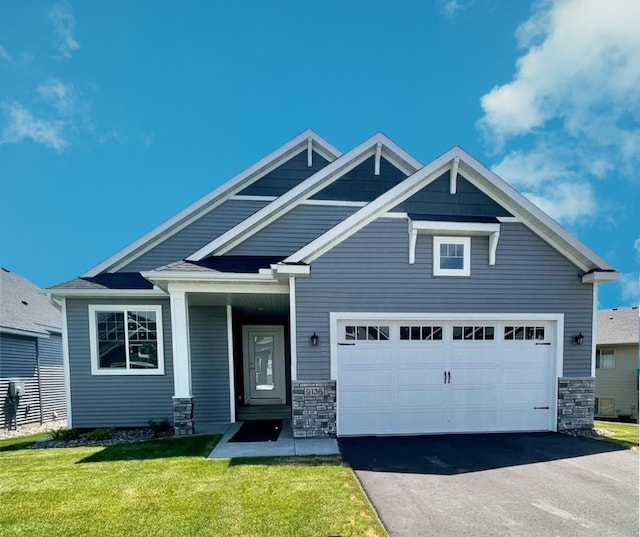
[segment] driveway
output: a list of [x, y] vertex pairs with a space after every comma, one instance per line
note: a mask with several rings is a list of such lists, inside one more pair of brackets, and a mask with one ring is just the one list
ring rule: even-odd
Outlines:
[[439, 537], [530, 536], [540, 537], [605, 536], [628, 537], [638, 535], [638, 451], [619, 450], [613, 444], [552, 433], [524, 433], [520, 434], [448, 435], [441, 436], [340, 438], [342, 458], [352, 466], [391, 536]]

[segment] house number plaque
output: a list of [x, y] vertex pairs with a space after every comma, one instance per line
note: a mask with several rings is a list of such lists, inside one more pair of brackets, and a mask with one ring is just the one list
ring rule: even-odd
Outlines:
[[324, 396], [325, 392], [324, 387], [305, 387], [305, 396], [308, 397]]

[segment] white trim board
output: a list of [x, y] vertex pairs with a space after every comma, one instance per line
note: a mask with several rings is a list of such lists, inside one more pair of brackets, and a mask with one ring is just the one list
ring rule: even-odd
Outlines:
[[115, 271], [119, 270], [139, 257], [164, 240], [181, 230], [274, 169], [303, 151], [307, 150], [309, 137], [313, 139], [313, 149], [331, 162], [343, 154], [340, 151], [313, 131], [308, 129], [245, 170], [184, 209], [177, 214], [83, 274], [84, 277], [91, 277], [106, 271]]
[[378, 133], [332, 162], [310, 177], [207, 244], [188, 257], [187, 261], [198, 261], [210, 255], [222, 255], [228, 252], [294, 208], [325, 188], [373, 155], [378, 148], [378, 144], [382, 144], [382, 155], [405, 173], [411, 174], [421, 167], [421, 164], [383, 134]]
[[235, 397], [235, 381], [234, 358], [233, 329], [233, 325], [232, 306], [227, 304], [226, 309], [227, 335], [228, 365], [230, 405], [230, 422], [234, 424], [236, 420]]
[[65, 385], [65, 397], [67, 425], [70, 430], [73, 426], [72, 404], [71, 385], [70, 360], [69, 351], [68, 330], [67, 315], [67, 311], [66, 298], [60, 298], [61, 309], [62, 329], [62, 340], [63, 362]]

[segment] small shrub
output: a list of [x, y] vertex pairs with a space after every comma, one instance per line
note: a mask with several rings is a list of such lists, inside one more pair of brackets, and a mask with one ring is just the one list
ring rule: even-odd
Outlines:
[[103, 441], [111, 439], [112, 436], [115, 429], [113, 426], [109, 428], [105, 428], [97, 429], [91, 431], [87, 434], [87, 438], [92, 441]]
[[49, 431], [51, 435], [54, 440], [65, 441], [70, 441], [79, 439], [81, 435], [80, 431], [76, 429], [71, 429], [62, 428]]
[[172, 430], [172, 426], [169, 420], [165, 419], [160, 421], [150, 420], [148, 423], [149, 428], [150, 428], [153, 434], [154, 438], [159, 438], [165, 435], [170, 433]]

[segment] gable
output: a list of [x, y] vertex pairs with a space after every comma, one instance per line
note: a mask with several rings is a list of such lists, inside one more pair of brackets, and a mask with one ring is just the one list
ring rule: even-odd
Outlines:
[[380, 159], [380, 174], [375, 176], [375, 155], [367, 159], [319, 192], [313, 195], [310, 199], [319, 200], [333, 200], [359, 202], [369, 202], [376, 198], [405, 179], [408, 176], [385, 158]]
[[226, 201], [222, 204], [158, 244], [129, 263], [119, 268], [118, 272], [137, 272], [151, 270], [183, 259], [216, 237], [230, 229], [266, 205], [269, 201], [249, 200], [231, 200]]
[[313, 150], [312, 155], [312, 165], [308, 166], [308, 152], [303, 150], [289, 160], [238, 193], [238, 195], [267, 196], [280, 196], [296, 186], [303, 181], [326, 166], [330, 161], [326, 159]]
[[229, 255], [280, 255], [284, 258], [314, 239], [356, 211], [356, 207], [313, 205], [299, 205], [228, 252]]
[[83, 274], [82, 277], [93, 277], [103, 272], [110, 272], [125, 269], [136, 260], [143, 255], [214, 209], [236, 194], [270, 173], [294, 157], [304, 153], [321, 155], [324, 160], [331, 161], [339, 157], [342, 153], [310, 129], [303, 132], [264, 158], [231, 179], [227, 181], [188, 207]]
[[393, 210], [413, 214], [442, 216], [443, 221], [446, 217], [465, 216], [476, 216], [509, 217], [513, 215], [459, 174], [457, 178], [457, 186], [455, 195], [450, 193], [450, 170], [441, 176], [407, 199], [393, 208]]

